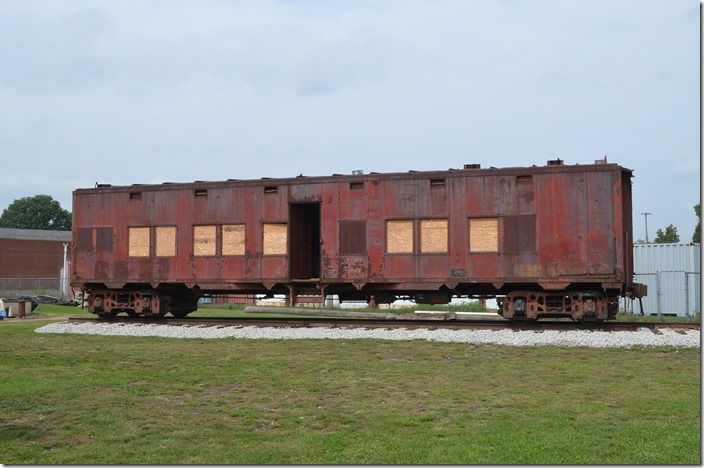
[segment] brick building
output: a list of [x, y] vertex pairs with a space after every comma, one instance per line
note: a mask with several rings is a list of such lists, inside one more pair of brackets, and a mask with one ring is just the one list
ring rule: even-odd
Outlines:
[[68, 272], [63, 273], [65, 260], [68, 264], [70, 260], [72, 235], [71, 231], [54, 231], [0, 228], [0, 295], [15, 294], [25, 294], [32, 295], [39, 291], [56, 294], [65, 293], [68, 288], [67, 284]]

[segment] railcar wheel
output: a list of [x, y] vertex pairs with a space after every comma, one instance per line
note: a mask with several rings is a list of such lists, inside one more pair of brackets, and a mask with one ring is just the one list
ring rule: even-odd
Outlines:
[[191, 311], [170, 311], [170, 313], [173, 317], [181, 319], [181, 318], [185, 318], [190, 312]]

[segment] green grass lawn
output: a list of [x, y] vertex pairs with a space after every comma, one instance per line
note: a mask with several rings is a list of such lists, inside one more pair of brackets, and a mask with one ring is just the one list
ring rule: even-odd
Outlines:
[[[667, 348], [606, 349], [480, 345], [370, 340], [311, 340], [181, 339], [38, 334], [33, 331], [50, 320], [0, 321], [0, 376], [0, 464], [646, 464], [697, 464], [701, 463], [700, 350]], [[80, 309], [41, 305], [33, 316], [53, 319], [82, 314]]]

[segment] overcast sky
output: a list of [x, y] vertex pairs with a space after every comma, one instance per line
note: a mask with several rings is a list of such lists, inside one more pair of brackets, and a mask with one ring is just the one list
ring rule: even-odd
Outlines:
[[499, 167], [540, 165], [559, 157], [569, 164], [588, 164], [603, 157], [634, 170], [634, 239], [645, 239], [644, 212], [648, 212], [649, 238], [654, 239], [656, 230], [674, 223], [684, 243], [690, 241], [697, 220], [692, 207], [700, 200], [700, 3], [695, 0], [522, 1], [518, 0], [220, 1], [148, 1], [1, 0], [0, 5], [0, 149], [2, 153], [0, 211], [17, 198], [48, 193], [71, 212], [71, 190], [95, 186], [96, 182], [118, 185], [347, 173], [357, 169], [376, 172], [461, 168], [466, 162]]

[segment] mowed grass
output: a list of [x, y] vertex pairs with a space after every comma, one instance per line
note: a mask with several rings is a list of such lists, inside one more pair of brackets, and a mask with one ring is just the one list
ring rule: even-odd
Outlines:
[[[0, 464], [582, 464], [697, 464], [701, 463], [700, 350], [667, 348], [607, 349], [503, 346], [369, 340], [309, 340], [181, 339], [37, 334], [33, 329], [51, 322], [42, 320], [0, 321]], [[35, 316], [54, 315], [53, 308], [39, 307]]]

